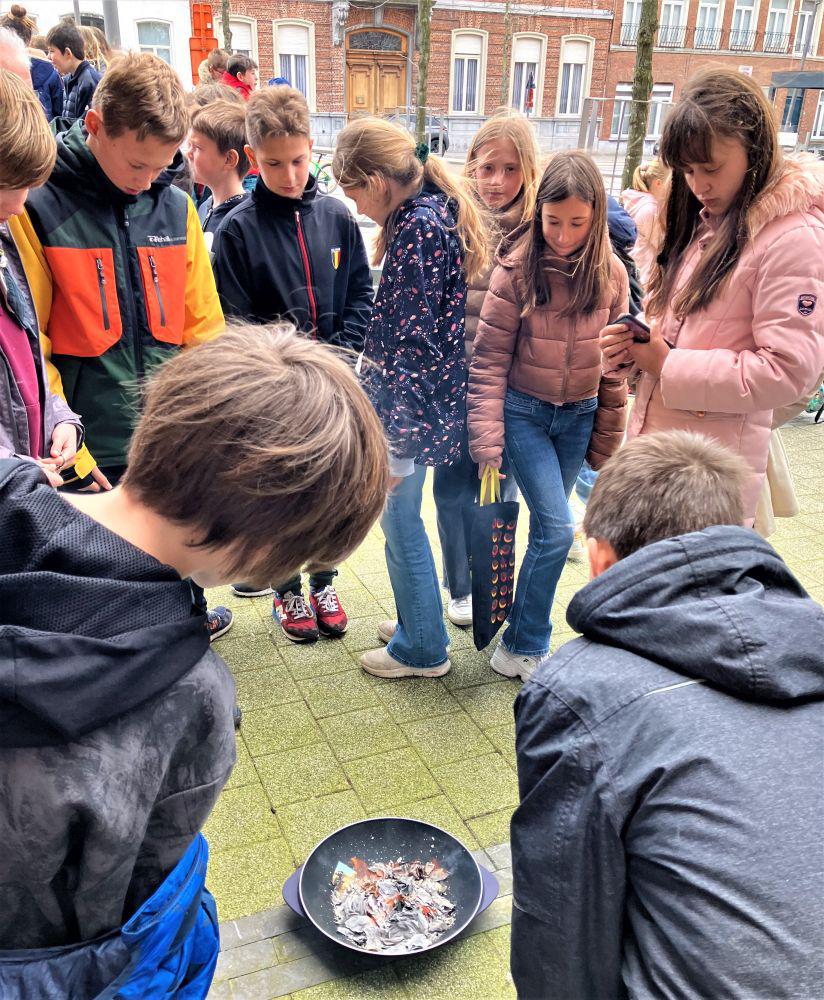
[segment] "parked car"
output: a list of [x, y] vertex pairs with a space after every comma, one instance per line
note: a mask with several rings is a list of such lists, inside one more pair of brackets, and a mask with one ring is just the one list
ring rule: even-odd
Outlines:
[[[449, 150], [449, 138], [446, 123], [438, 116], [428, 114], [426, 118], [426, 140], [432, 152], [441, 155]], [[414, 135], [415, 131], [415, 112], [412, 108], [408, 114], [396, 114], [388, 116], [388, 120], [399, 123]], [[443, 140], [443, 148], [441, 148], [441, 140]]]

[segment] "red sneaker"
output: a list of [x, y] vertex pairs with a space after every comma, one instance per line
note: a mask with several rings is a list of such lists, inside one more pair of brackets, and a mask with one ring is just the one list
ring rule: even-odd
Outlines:
[[306, 601], [301, 592], [295, 593], [290, 591], [280, 595], [276, 595], [273, 606], [273, 616], [280, 624], [285, 635], [292, 641], [298, 643], [304, 643], [316, 641], [319, 635], [313, 608]]
[[310, 592], [310, 602], [317, 619], [317, 626], [320, 632], [329, 637], [339, 637], [346, 633], [348, 625], [348, 617], [342, 608], [335, 589], [332, 585], [328, 585], [317, 592]]

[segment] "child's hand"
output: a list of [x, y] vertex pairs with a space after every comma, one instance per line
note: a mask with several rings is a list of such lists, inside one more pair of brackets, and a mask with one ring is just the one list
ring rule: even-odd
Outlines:
[[603, 360], [603, 366], [606, 371], [614, 371], [624, 366], [632, 363], [633, 358], [629, 350], [633, 343], [632, 335], [628, 326], [624, 324], [613, 324], [601, 329], [599, 336], [600, 347]]
[[38, 460], [38, 464], [46, 476], [51, 486], [57, 488], [63, 485], [63, 480], [61, 474], [54, 469], [52, 465], [48, 464], [42, 460]]
[[661, 335], [653, 329], [650, 341], [646, 343], [633, 342], [629, 351], [632, 359], [639, 369], [659, 379], [663, 368], [670, 351], [670, 347]]
[[78, 430], [75, 424], [67, 422], [61, 422], [55, 426], [52, 436], [50, 447], [50, 457], [45, 460], [55, 468], [60, 469], [71, 465], [75, 458], [77, 450]]
[[[499, 471], [502, 463], [502, 458], [498, 458], [484, 463], [479, 463], [478, 474], [479, 479], [482, 479], [487, 468], [491, 468]], [[504, 479], [507, 477], [499, 472], [499, 479]]]

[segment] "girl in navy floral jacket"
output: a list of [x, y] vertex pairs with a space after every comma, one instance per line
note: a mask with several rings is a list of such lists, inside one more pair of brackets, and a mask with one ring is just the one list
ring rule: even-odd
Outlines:
[[375, 253], [375, 261], [386, 258], [365, 340], [364, 386], [382, 420], [388, 438], [394, 484], [381, 523], [386, 539], [387, 562], [397, 610], [397, 622], [382, 623], [377, 632], [387, 647], [365, 653], [361, 661], [365, 671], [380, 676], [443, 676], [450, 668], [438, 577], [420, 513], [426, 467], [452, 463], [459, 457], [465, 415], [466, 371], [463, 348], [467, 281], [483, 271], [489, 259], [485, 230], [475, 202], [464, 183], [424, 146], [417, 146], [405, 129], [381, 119], [365, 118], [353, 122], [339, 135], [332, 168], [346, 195], [354, 200], [359, 210], [381, 226]]

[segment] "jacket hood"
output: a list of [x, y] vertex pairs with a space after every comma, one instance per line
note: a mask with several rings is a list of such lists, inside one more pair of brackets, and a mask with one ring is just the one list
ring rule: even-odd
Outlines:
[[627, 189], [621, 193], [621, 201], [625, 209], [630, 216], [635, 219], [642, 208], [652, 205], [656, 206], [657, 204], [653, 195], [648, 192], [643, 192], [632, 189]]
[[777, 176], [769, 183], [750, 207], [747, 221], [752, 239], [767, 225], [775, 220], [797, 212], [804, 212], [814, 208], [824, 212], [824, 163], [816, 155], [803, 153], [785, 157]]
[[[112, 183], [99, 165], [86, 142], [87, 133], [83, 120], [77, 120], [64, 130], [57, 133], [57, 160], [49, 181], [61, 187], [78, 190], [86, 193], [90, 190], [102, 191], [108, 199], [116, 204], [133, 204], [146, 195], [131, 196], [122, 191]], [[171, 165], [162, 172], [152, 185], [151, 192], [169, 187], [174, 179], [186, 166], [179, 150]], [[59, 123], [66, 119], [57, 119]]]
[[570, 602], [567, 619], [571, 626], [592, 641], [625, 649], [688, 677], [707, 681], [735, 696], [757, 702], [791, 702], [824, 695], [824, 610], [810, 598], [771, 546], [749, 529], [723, 526], [660, 541], [640, 549], [585, 586]]
[[48, 485], [35, 464], [17, 460], [1, 460], [0, 471], [0, 746], [39, 746], [72, 741], [166, 691], [208, 652], [209, 642], [204, 616], [193, 613], [190, 588], [175, 572], [79, 512]]

